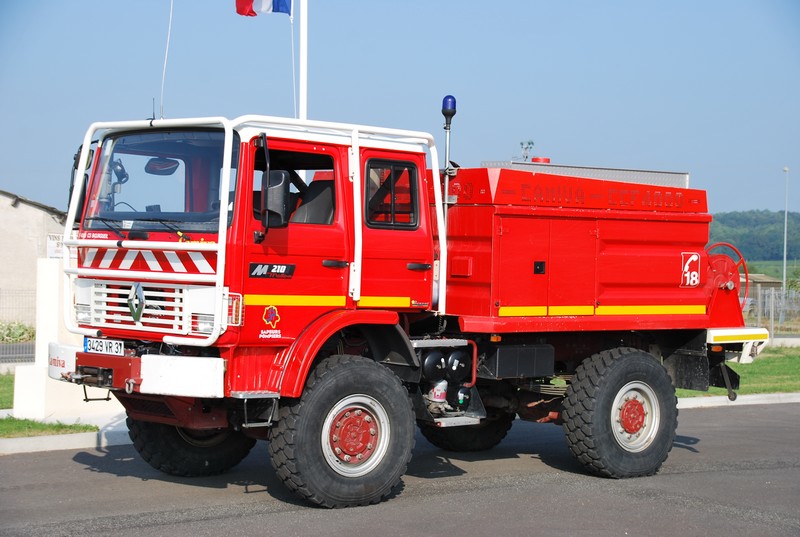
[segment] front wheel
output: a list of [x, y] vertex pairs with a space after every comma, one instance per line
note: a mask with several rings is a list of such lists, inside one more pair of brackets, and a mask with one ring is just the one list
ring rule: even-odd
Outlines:
[[129, 417], [126, 422], [129, 430], [129, 435], [136, 450], [149, 465], [165, 473], [178, 476], [207, 476], [221, 473], [233, 467], [246, 457], [255, 443], [255, 440], [231, 429], [201, 430], [193, 430], [157, 423], [135, 420]]
[[638, 349], [619, 348], [597, 354], [585, 360], [577, 369], [573, 380], [566, 392], [563, 415], [567, 442], [571, 452], [588, 471], [604, 477], [619, 478], [653, 475], [659, 470], [672, 447], [677, 427], [677, 402], [673, 385], [665, 369], [652, 355]]
[[344, 507], [377, 503], [390, 495], [399, 484], [409, 462], [414, 444], [414, 418], [407, 391], [396, 376], [387, 368], [369, 359], [355, 356], [332, 356], [319, 363], [310, 374], [302, 396], [281, 406], [279, 419], [272, 431], [268, 446], [273, 466], [285, 485], [303, 499], [324, 507]]

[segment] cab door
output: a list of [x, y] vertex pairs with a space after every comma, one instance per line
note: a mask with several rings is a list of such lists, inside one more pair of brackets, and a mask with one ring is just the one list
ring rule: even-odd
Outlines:
[[269, 170], [286, 170], [293, 179], [290, 197], [291, 215], [287, 227], [267, 229], [260, 243], [253, 239], [263, 229], [260, 222], [260, 181], [265, 168], [261, 149], [256, 153], [253, 185], [246, 192], [245, 210], [250, 233], [245, 237], [244, 294], [247, 321], [244, 325], [242, 344], [283, 345], [292, 340], [314, 320], [328, 312], [347, 307], [347, 292], [348, 260], [351, 256], [348, 238], [348, 226], [343, 205], [341, 151], [340, 147], [272, 139], [269, 143]]
[[434, 255], [431, 224], [426, 204], [426, 189], [424, 181], [424, 155], [402, 154], [386, 151], [362, 150], [363, 213], [362, 228], [363, 251], [362, 259], [361, 297], [357, 303], [358, 307], [418, 310], [431, 308], [432, 299]]

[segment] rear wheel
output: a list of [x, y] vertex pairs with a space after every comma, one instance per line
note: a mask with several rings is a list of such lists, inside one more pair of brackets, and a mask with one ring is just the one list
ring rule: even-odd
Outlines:
[[163, 424], [141, 421], [127, 418], [129, 434], [135, 448], [146, 462], [155, 468], [167, 474], [181, 476], [206, 476], [221, 473], [235, 466], [245, 458], [255, 444], [255, 440], [231, 429], [198, 430], [186, 429]]
[[585, 360], [577, 369], [573, 380], [566, 392], [563, 415], [568, 446], [575, 457], [590, 472], [606, 477], [621, 478], [651, 475], [658, 471], [672, 447], [677, 426], [677, 408], [674, 388], [664, 367], [650, 354], [634, 348], [619, 348], [597, 354]]
[[433, 423], [419, 421], [418, 425], [422, 434], [430, 443], [439, 448], [450, 451], [459, 452], [473, 452], [489, 450], [501, 442], [506, 436], [512, 425], [515, 418], [515, 414], [503, 413], [495, 417], [486, 419], [475, 425], [455, 427], [438, 427]]
[[272, 463], [279, 477], [288, 488], [304, 499], [325, 507], [343, 507], [376, 503], [391, 495], [398, 485], [410, 459], [414, 443], [414, 418], [407, 391], [391, 371], [370, 359], [354, 356], [333, 356], [324, 360], [311, 372], [302, 397], [281, 406], [279, 419], [272, 431], [269, 446]]

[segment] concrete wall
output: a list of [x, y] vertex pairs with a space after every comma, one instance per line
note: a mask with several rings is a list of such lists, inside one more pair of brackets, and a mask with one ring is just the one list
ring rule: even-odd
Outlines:
[[[15, 418], [72, 424], [77, 422], [101, 425], [124, 421], [124, 409], [117, 400], [84, 402], [83, 387], [51, 379], [48, 375], [48, 343], [57, 341], [64, 344], [82, 345], [82, 337], [65, 331], [63, 319], [63, 306], [64, 280], [61, 259], [39, 259], [38, 263], [37, 280], [37, 306], [35, 363], [31, 365], [18, 365], [15, 369], [15, 381], [13, 414]], [[89, 387], [86, 392], [90, 398], [106, 397], [107, 391]]]
[[47, 257], [47, 235], [53, 233], [63, 233], [63, 227], [57, 217], [34, 205], [2, 193], [0, 197], [0, 252], [3, 252], [3, 263], [0, 263], [0, 289], [9, 290], [35, 290], [36, 286], [37, 258]]

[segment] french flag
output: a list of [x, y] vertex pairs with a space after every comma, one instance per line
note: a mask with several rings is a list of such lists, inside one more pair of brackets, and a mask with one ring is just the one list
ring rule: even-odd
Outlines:
[[291, 0], [236, 0], [236, 10], [238, 14], [245, 16], [256, 16], [261, 13], [283, 13], [291, 15]]

